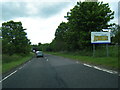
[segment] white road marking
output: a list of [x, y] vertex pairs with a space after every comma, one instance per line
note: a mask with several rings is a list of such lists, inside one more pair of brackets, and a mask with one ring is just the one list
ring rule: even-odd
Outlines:
[[23, 66], [19, 68], [19, 70], [23, 68]]
[[84, 63], [83, 65], [90, 67], [92, 67], [92, 66]]
[[[18, 70], [16, 70], [1, 80], [0, 79], [0, 83], [8, 78], [18, 71]], [[18, 67], [19, 71], [21, 69], [28, 63], [25, 64], [19, 68]], [[29, 62], [31, 62], [30, 60]]]
[[[114, 74], [118, 74], [118, 72], [117, 71], [109, 70], [102, 68], [100, 68], [100, 67], [87, 64], [83, 63], [85, 64], [82, 64], [88, 67], [91, 67], [96, 69], [99, 70], [109, 73]], [[120, 74], [119, 75], [120, 77]]]
[[13, 72], [1, 80], [0, 83], [8, 78], [18, 71], [19, 70], [17, 70]]
[[49, 59], [45, 60], [48, 61], [48, 60]]
[[96, 66], [93, 66], [95, 69], [102, 70], [102, 69]]
[[109, 73], [113, 73], [111, 70], [103, 69], [96, 66], [94, 66], [92, 67], [98, 70], [104, 71]]
[[101, 70], [109, 73], [114, 73], [105, 69], [103, 69]]

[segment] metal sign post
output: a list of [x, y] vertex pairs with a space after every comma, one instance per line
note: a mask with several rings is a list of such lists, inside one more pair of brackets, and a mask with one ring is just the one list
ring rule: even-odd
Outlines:
[[91, 42], [93, 45], [93, 56], [95, 56], [95, 44], [106, 44], [106, 54], [108, 58], [109, 55], [108, 48], [108, 44], [112, 42], [111, 41], [110, 32], [91, 32]]
[[106, 44], [106, 54], [108, 58], [109, 55], [108, 44]]
[[95, 55], [95, 44], [93, 44], [93, 58]]

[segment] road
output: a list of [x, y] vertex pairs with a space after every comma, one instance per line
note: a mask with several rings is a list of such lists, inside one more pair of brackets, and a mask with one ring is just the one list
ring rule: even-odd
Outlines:
[[45, 55], [44, 58], [34, 58], [25, 64], [21, 66], [15, 71], [11, 74], [7, 76], [9, 77], [5, 76], [8, 78], [3, 77], [4, 80], [2, 82], [3, 87], [1, 88], [117, 88], [118, 86], [118, 75], [109, 73], [90, 67], [88, 67], [74, 60], [72, 60], [58, 56], [50, 55]]

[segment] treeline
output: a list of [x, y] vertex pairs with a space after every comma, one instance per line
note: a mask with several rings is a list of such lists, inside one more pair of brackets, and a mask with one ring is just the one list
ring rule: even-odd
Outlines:
[[15, 54], [24, 55], [30, 54], [29, 53], [31, 49], [31, 45], [30, 45], [31, 43], [29, 39], [28, 39], [26, 35], [28, 34], [24, 31], [27, 29], [24, 29], [21, 22], [7, 21], [9, 22], [6, 22], [2, 23], [1, 32], [2, 30], [1, 40], [2, 38], [2, 53], [4, 54], [11, 55]]
[[111, 10], [108, 3], [104, 4], [103, 2], [77, 2], [77, 3], [74, 7], [74, 8], [69, 11], [71, 12], [67, 12], [67, 16], [64, 17], [69, 21], [67, 22], [61, 22], [57, 29], [56, 28], [55, 36], [54, 40], [49, 44], [40, 44], [37, 46], [35, 46], [44, 51], [81, 51], [86, 49], [87, 50], [92, 49], [91, 40], [91, 32], [96, 31], [100, 32], [103, 29], [111, 29], [111, 31], [115, 34], [110, 36], [112, 36], [112, 41], [113, 43], [117, 43], [118, 42], [118, 38], [120, 34], [120, 33], [116, 33], [118, 32], [118, 25], [113, 24], [115, 23], [109, 24], [108, 23], [109, 21], [114, 18], [114, 11]]

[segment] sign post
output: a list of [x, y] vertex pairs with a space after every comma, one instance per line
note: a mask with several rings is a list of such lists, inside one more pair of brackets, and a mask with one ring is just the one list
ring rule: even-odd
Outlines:
[[95, 55], [95, 44], [93, 44], [93, 58]]
[[107, 50], [106, 54], [107, 52], [107, 58], [109, 56], [108, 45], [107, 43], [106, 46], [106, 52]]
[[110, 34], [110, 32], [91, 32], [91, 44], [93, 44], [93, 56], [95, 56], [95, 44], [106, 44], [106, 55], [109, 56], [108, 48], [108, 44], [111, 43]]

